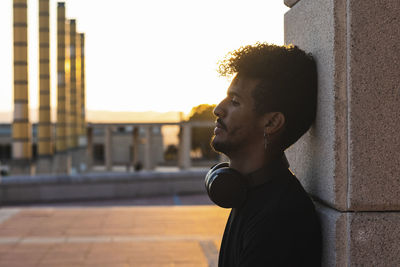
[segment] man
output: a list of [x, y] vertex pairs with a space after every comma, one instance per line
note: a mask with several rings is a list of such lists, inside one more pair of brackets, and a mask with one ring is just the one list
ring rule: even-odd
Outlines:
[[211, 144], [216, 151], [226, 154], [230, 158], [229, 169], [240, 174], [244, 178], [246, 189], [246, 196], [244, 201], [232, 209], [224, 233], [219, 256], [219, 266], [320, 266], [321, 250], [320, 226], [311, 200], [297, 179], [289, 170], [284, 151], [301, 137], [310, 127], [315, 117], [317, 89], [317, 78], [315, 62], [311, 56], [294, 46], [279, 46], [257, 43], [256, 45], [243, 47], [229, 54], [221, 64], [219, 70], [222, 75], [235, 75], [225, 98], [215, 107], [214, 112], [217, 118], [214, 134]]

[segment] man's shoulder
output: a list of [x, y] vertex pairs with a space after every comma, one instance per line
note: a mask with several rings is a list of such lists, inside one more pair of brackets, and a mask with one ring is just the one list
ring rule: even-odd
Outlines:
[[303, 205], [314, 208], [314, 205], [310, 196], [305, 190], [304, 188], [298, 179], [294, 174], [289, 171], [290, 175], [287, 175], [286, 180], [287, 178], [287, 185], [285, 189], [284, 193], [282, 196], [282, 204], [286, 203], [288, 206], [292, 206], [297, 207]]
[[256, 188], [252, 189], [245, 204], [242, 208], [237, 210], [236, 217], [238, 219], [231, 229], [237, 239], [236, 243], [239, 253], [239, 262], [254, 263], [260, 261], [267, 262], [273, 265], [281, 264], [285, 266], [295, 266], [294, 262], [302, 266], [318, 266], [314, 263], [319, 261], [320, 234], [320, 230], [313, 203], [309, 196], [295, 176], [290, 171]]
[[318, 239], [319, 224], [313, 201], [297, 179], [290, 171], [289, 172], [266, 184], [254, 191], [254, 195], [250, 196], [249, 200], [244, 208], [243, 217], [244, 235], [244, 239], [252, 243], [254, 239], [259, 240], [272, 239], [276, 238], [292, 242], [297, 242], [293, 239], [306, 239], [305, 235], [309, 235]]
[[311, 199], [308, 194], [303, 187], [295, 175], [288, 169], [287, 169], [266, 183], [253, 189], [249, 190], [249, 197], [257, 200], [262, 197], [264, 201], [271, 201], [275, 199], [278, 199], [282, 201], [299, 200], [303, 200], [307, 201]]
[[300, 214], [308, 214], [315, 213], [314, 205], [310, 197], [301, 184], [295, 175], [288, 170], [275, 178], [271, 181], [249, 191], [249, 196], [245, 208], [249, 210], [249, 212], [258, 214], [261, 216], [268, 214], [280, 214], [285, 217], [296, 216]]

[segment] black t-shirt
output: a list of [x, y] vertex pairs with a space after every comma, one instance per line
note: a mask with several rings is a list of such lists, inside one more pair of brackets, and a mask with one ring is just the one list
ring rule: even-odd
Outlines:
[[276, 168], [272, 171], [261, 169], [254, 173], [253, 177], [267, 176], [267, 182], [249, 189], [246, 201], [241, 207], [232, 209], [224, 233], [219, 256], [219, 267], [252, 266], [282, 266], [289, 267], [303, 266], [312, 267], [321, 265], [321, 239], [320, 226], [313, 203], [295, 176], [286, 168]]

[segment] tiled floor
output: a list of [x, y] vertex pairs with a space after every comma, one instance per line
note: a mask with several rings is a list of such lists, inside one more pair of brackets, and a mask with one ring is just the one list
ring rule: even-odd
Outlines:
[[81, 206], [13, 207], [0, 209], [0, 266], [146, 266], [216, 266], [218, 249], [229, 210], [224, 209], [209, 205], [197, 206], [137, 206], [99, 205], [95, 206], [93, 202], [91, 206]]

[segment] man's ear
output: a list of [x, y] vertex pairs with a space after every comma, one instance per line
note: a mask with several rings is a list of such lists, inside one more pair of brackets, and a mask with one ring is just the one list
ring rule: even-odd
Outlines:
[[280, 131], [280, 130], [284, 128], [285, 122], [285, 117], [283, 113], [279, 112], [271, 112], [266, 114], [265, 119], [264, 130], [266, 134], [273, 134]]

